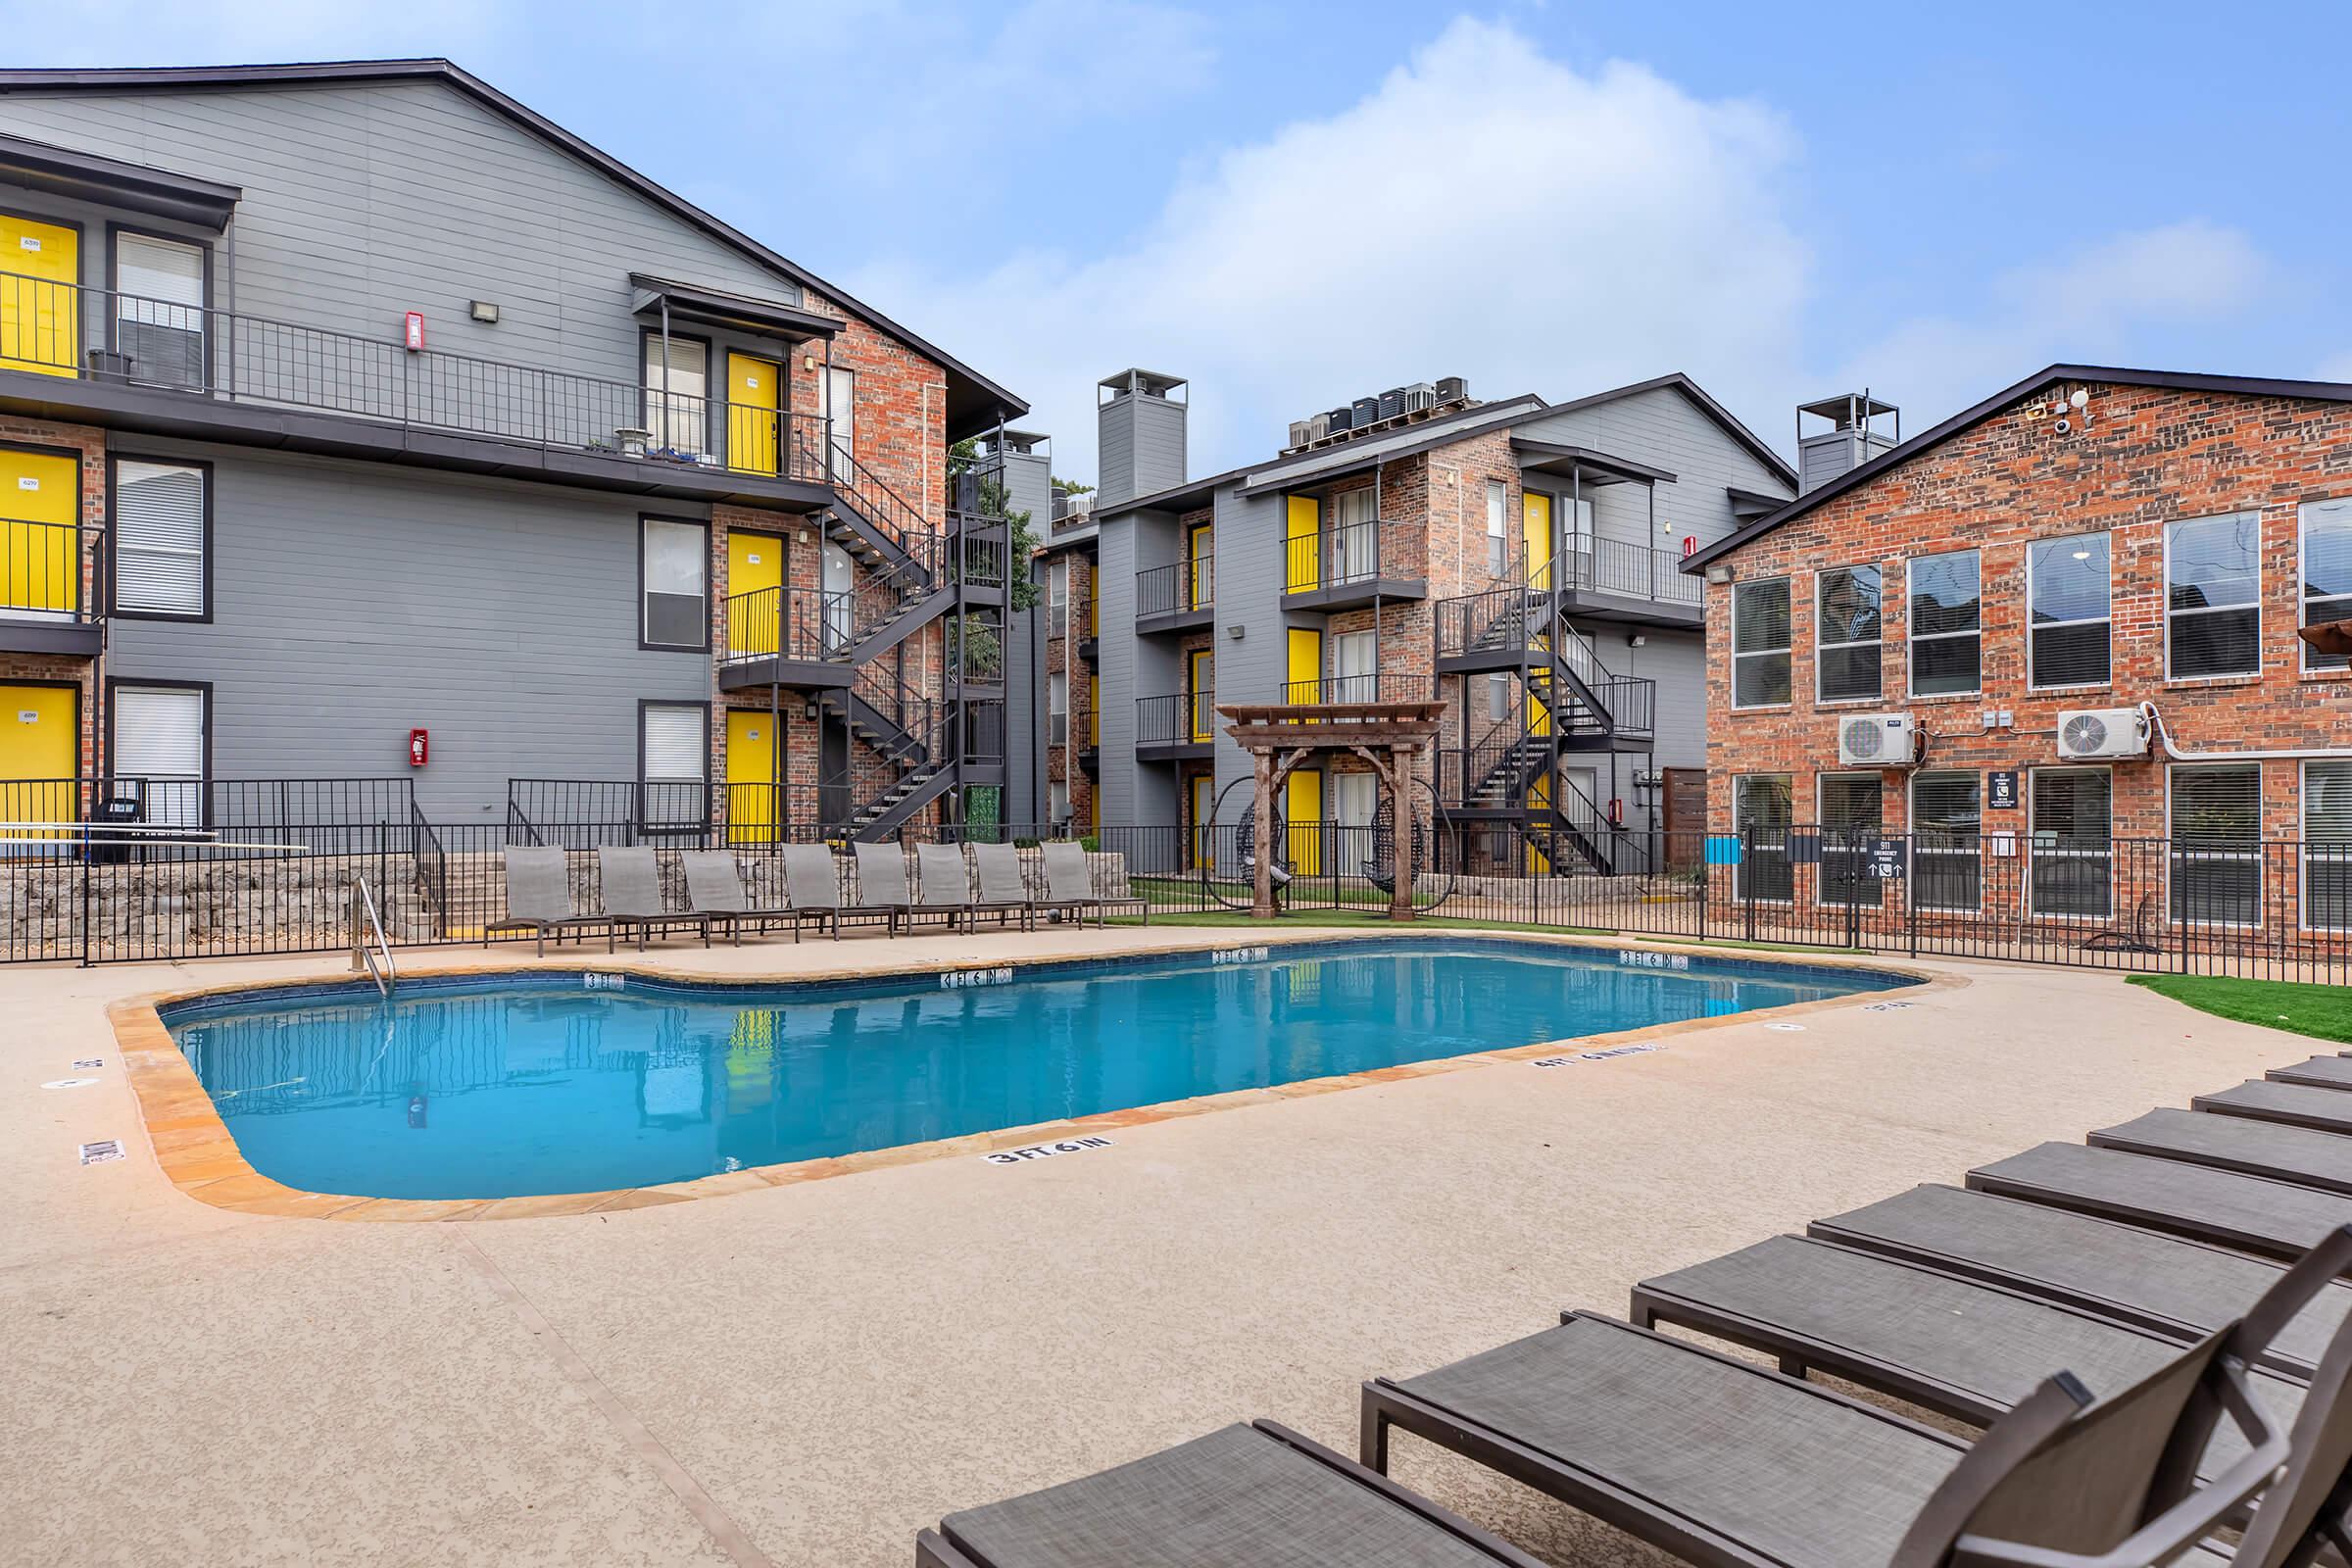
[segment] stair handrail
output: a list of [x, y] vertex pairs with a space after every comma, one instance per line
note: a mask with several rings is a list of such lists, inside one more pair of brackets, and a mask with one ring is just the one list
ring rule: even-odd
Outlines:
[[[824, 474], [837, 493], [846, 492], [862, 516], [912, 560], [926, 548], [935, 549], [939, 534], [921, 511], [903, 498], [894, 487], [856, 457], [855, 453], [832, 439], [829, 424], [821, 434], [822, 450], [812, 469]], [[805, 425], [800, 436], [805, 449], [810, 438]]]

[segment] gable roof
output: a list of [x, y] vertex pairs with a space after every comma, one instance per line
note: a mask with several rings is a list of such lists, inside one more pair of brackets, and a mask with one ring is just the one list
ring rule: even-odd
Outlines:
[[1677, 371], [1546, 407], [1540, 412], [1544, 415], [1568, 413], [1665, 388], [1678, 389], [1730, 437], [1793, 489], [1799, 482], [1799, 475], [1784, 457], [1740, 421], [1685, 372]]
[[1998, 415], [2012, 404], [2057, 382], [2089, 382], [2176, 390], [2217, 392], [2249, 396], [2294, 398], [2352, 403], [2352, 383], [2237, 376], [2059, 363], [2051, 365], [1692, 554], [1681, 564], [1686, 572], [1695, 571], [1830, 500], [1861, 486], [1938, 444]]
[[712, 238], [837, 303], [940, 364], [948, 374], [947, 426], [950, 441], [1028, 411], [1029, 404], [944, 351], [766, 246], [599, 149], [444, 58], [209, 67], [0, 70], [0, 92], [86, 89], [112, 90], [199, 89], [330, 82], [436, 80], [461, 91]]

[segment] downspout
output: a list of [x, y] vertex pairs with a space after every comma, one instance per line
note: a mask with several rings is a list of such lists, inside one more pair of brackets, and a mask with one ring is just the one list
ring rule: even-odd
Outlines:
[[2211, 751], [2185, 749], [2176, 743], [2153, 702], [2142, 702], [2136, 709], [2152, 739], [2159, 741], [2167, 758], [2179, 761], [2241, 761], [2307, 759], [2329, 760], [2352, 760], [2352, 747], [2321, 747], [2219, 750]]

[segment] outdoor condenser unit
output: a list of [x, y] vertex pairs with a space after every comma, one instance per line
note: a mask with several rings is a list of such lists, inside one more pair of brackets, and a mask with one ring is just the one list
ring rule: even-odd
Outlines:
[[1360, 429], [1367, 427], [1380, 418], [1380, 403], [1377, 397], [1363, 397], [1353, 401], [1351, 408], [1353, 428]]
[[2061, 711], [2058, 715], [2058, 753], [2066, 760], [2099, 760], [2146, 756], [2149, 738], [2145, 721], [2138, 709], [2116, 709]]
[[1842, 716], [1838, 723], [1838, 760], [1843, 764], [1885, 768], [1909, 765], [1915, 759], [1914, 719], [1907, 712]]
[[1328, 412], [1312, 416], [1306, 422], [1308, 427], [1308, 438], [1310, 442], [1323, 440], [1330, 435], [1332, 428], [1331, 420], [1332, 416]]
[[1436, 389], [1431, 383], [1425, 381], [1407, 386], [1403, 390], [1403, 408], [1406, 413], [1424, 412], [1434, 408], [1439, 400]]
[[1334, 434], [1345, 433], [1352, 427], [1352, 410], [1345, 406], [1334, 410], [1327, 416], [1330, 432]]
[[1305, 446], [1311, 438], [1311, 427], [1308, 420], [1293, 420], [1289, 426], [1289, 447], [1296, 448]]
[[1398, 387], [1386, 390], [1379, 397], [1379, 407], [1380, 416], [1384, 419], [1396, 417], [1404, 412], [1404, 388]]
[[1467, 399], [1467, 379], [1457, 376], [1440, 378], [1435, 385], [1436, 399], [1441, 403], [1450, 403]]

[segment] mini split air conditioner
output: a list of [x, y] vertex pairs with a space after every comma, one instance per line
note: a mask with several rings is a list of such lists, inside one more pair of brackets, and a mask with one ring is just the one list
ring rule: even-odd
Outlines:
[[2065, 760], [2099, 760], [2145, 757], [2149, 743], [2146, 721], [2137, 708], [2060, 711], [2058, 718], [2058, 755]]
[[1910, 765], [1916, 760], [1914, 719], [1907, 712], [1843, 716], [1838, 726], [1839, 763], [1872, 767], [1897, 767]]

